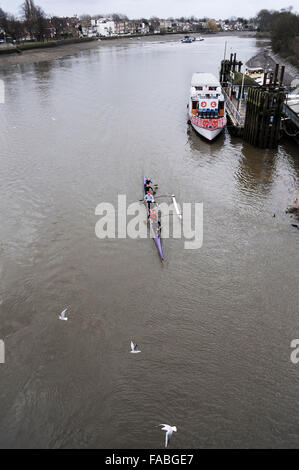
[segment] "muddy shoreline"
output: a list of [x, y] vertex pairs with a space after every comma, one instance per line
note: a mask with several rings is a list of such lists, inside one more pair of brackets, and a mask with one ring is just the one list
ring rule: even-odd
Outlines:
[[2, 54], [0, 57], [0, 70], [8, 66], [35, 63], [35, 62], [52, 60], [57, 58], [75, 54], [81, 51], [96, 48], [100, 43], [97, 41], [90, 41], [92, 42], [70, 44], [62, 45], [56, 47], [25, 50], [20, 53], [11, 54]]
[[[9, 66], [27, 64], [43, 61], [52, 60], [70, 55], [73, 55], [82, 51], [102, 47], [113, 44], [117, 46], [120, 45], [131, 44], [135, 42], [152, 42], [177, 41], [186, 34], [177, 33], [179, 34], [153, 35], [138, 37], [124, 37], [109, 39], [95, 40], [90, 42], [60, 45], [56, 47], [25, 50], [20, 53], [14, 53], [0, 55], [0, 70]], [[230, 36], [253, 37], [255, 33], [253, 32], [223, 32], [221, 33], [217, 33], [217, 36]], [[202, 37], [211, 37], [216, 36], [213, 34], [202, 34]], [[199, 36], [199, 33], [194, 33], [195, 36]]]
[[285, 66], [285, 71], [283, 81], [284, 85], [290, 86], [295, 78], [298, 78], [299, 73], [295, 66], [289, 63], [283, 58], [279, 56], [273, 52], [269, 45], [262, 50], [255, 56], [250, 59], [247, 63], [250, 66], [252, 66], [252, 62], [256, 65], [260, 66], [267, 70], [270, 70], [274, 71], [275, 67], [277, 63]]
[[[128, 44], [144, 42], [153, 42], [178, 41], [186, 35], [178, 32], [177, 34], [157, 35], [153, 35], [134, 37], [124, 37], [94, 40], [80, 43], [62, 44], [55, 47], [43, 48], [24, 50], [20, 53], [9, 53], [0, 55], [0, 71], [10, 66], [22, 65], [45, 61], [53, 60], [64, 57], [77, 54], [83, 51], [98, 48], [106, 47], [107, 45], [122, 46]], [[275, 67], [275, 62], [285, 66], [284, 84], [289, 86], [295, 78], [299, 76], [298, 68], [290, 64], [284, 59], [274, 54], [269, 44], [257, 55], [262, 65]], [[255, 32], [231, 32], [225, 32], [217, 33], [217, 36], [226, 37], [232, 36], [249, 37], [255, 37]], [[202, 34], [202, 37], [207, 38], [215, 36], [214, 34]], [[195, 36], [200, 35], [197, 32]]]

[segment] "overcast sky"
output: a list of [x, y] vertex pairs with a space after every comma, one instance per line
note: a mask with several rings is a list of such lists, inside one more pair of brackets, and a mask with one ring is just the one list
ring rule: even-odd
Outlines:
[[[195, 0], [35, 0], [36, 5], [41, 6], [46, 13], [52, 15], [67, 16], [80, 15], [85, 13], [90, 15], [113, 12], [126, 14], [130, 18], [157, 16], [162, 18], [169, 17], [192, 16], [201, 17], [228, 18], [232, 16], [253, 17], [262, 8], [279, 10], [292, 5], [295, 11], [299, 11], [299, 0], [249, 0], [245, 1], [239, 0], [215, 0], [211, 1]], [[0, 7], [4, 10], [19, 16], [22, 0], [0, 0]]]

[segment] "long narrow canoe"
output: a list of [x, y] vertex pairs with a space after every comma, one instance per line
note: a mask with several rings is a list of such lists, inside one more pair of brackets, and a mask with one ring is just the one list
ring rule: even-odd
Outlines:
[[[148, 210], [148, 206], [146, 202], [147, 201], [144, 201], [146, 208], [148, 219], [149, 224], [151, 233], [154, 239], [161, 260], [164, 260], [164, 257], [161, 242], [161, 238], [160, 233], [158, 229], [159, 225], [158, 223], [159, 219], [158, 209], [158, 205], [155, 201], [152, 205], [151, 203], [151, 209], [149, 214]], [[143, 193], [145, 197], [145, 183], [146, 179], [143, 175]]]

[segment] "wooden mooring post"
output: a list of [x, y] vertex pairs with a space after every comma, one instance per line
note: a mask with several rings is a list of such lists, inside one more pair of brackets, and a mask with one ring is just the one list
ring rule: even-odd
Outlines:
[[230, 75], [231, 71], [236, 71], [236, 67], [238, 67], [238, 70], [240, 73], [241, 69], [242, 65], [243, 65], [241, 61], [237, 61], [236, 58], [236, 53], [234, 54], [230, 53], [230, 59], [228, 60], [222, 60], [221, 62], [221, 66], [219, 74], [219, 80], [223, 87], [226, 83], [230, 81]]
[[259, 88], [249, 88], [246, 105], [246, 113], [243, 134], [244, 139], [251, 144], [260, 148], [275, 148], [278, 144], [280, 136], [281, 121], [283, 105], [285, 98], [285, 91], [282, 85], [284, 72], [284, 67], [281, 68], [279, 84], [277, 81], [279, 66], [277, 63], [274, 74], [271, 73], [269, 82], [267, 85], [267, 75], [265, 72], [263, 86]]
[[283, 107], [286, 95], [284, 85], [283, 87], [284, 66], [281, 67], [280, 76], [278, 80], [279, 70], [279, 64], [276, 63], [275, 72], [264, 72], [263, 86], [249, 86], [246, 103], [246, 110], [245, 119], [238, 115], [238, 110], [233, 103], [230, 102], [231, 97], [226, 95], [232, 83], [232, 74], [235, 72], [241, 72], [242, 62], [236, 60], [236, 54], [231, 53], [229, 60], [222, 60], [219, 75], [219, 80], [221, 84], [227, 107], [227, 112], [232, 124], [232, 128], [249, 143], [260, 148], [275, 148], [278, 144], [280, 138]]

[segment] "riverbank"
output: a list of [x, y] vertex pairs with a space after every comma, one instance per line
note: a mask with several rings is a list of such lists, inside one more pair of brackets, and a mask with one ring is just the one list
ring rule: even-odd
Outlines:
[[[127, 37], [119, 37], [103, 39], [96, 39], [92, 38], [91, 40], [77, 43], [69, 43], [61, 42], [52, 47], [49, 46], [41, 48], [24, 50], [20, 53], [14, 50], [14, 53], [4, 53], [0, 54], [0, 70], [10, 65], [26, 64], [50, 60], [78, 53], [84, 50], [92, 49], [105, 46], [112, 43], [118, 45], [130, 44], [135, 41], [151, 42], [178, 41], [186, 34], [176, 33], [177, 34], [154, 35]], [[219, 36], [228, 36], [253, 37], [255, 33], [253, 32], [233, 32], [223, 32], [215, 34], [206, 34], [201, 36], [205, 38]], [[198, 37], [199, 34], [191, 33]]]
[[56, 59], [56, 58], [74, 54], [81, 51], [91, 49], [97, 47], [100, 43], [96, 40], [92, 39], [88, 41], [72, 42], [62, 42], [48, 45], [47, 47], [22, 49], [19, 53], [15, 50], [0, 54], [0, 69], [10, 65], [25, 64]]
[[18, 44], [5, 44], [0, 47], [0, 55], [12, 54], [21, 53], [27, 50], [44, 50], [44, 49], [56, 47], [68, 45], [85, 43], [90, 42], [96, 40], [96, 38], [68, 38], [70, 39], [59, 40], [55, 40], [39, 42], [36, 41], [26, 42]]
[[298, 71], [295, 66], [294, 66], [289, 63], [284, 59], [273, 52], [271, 46], [268, 46], [261, 51], [248, 62], [251, 67], [251, 63], [263, 68], [265, 70], [270, 70], [274, 71], [277, 63], [285, 66], [285, 71], [284, 75], [283, 84], [287, 86], [291, 86], [291, 84], [296, 77], [298, 77]]

